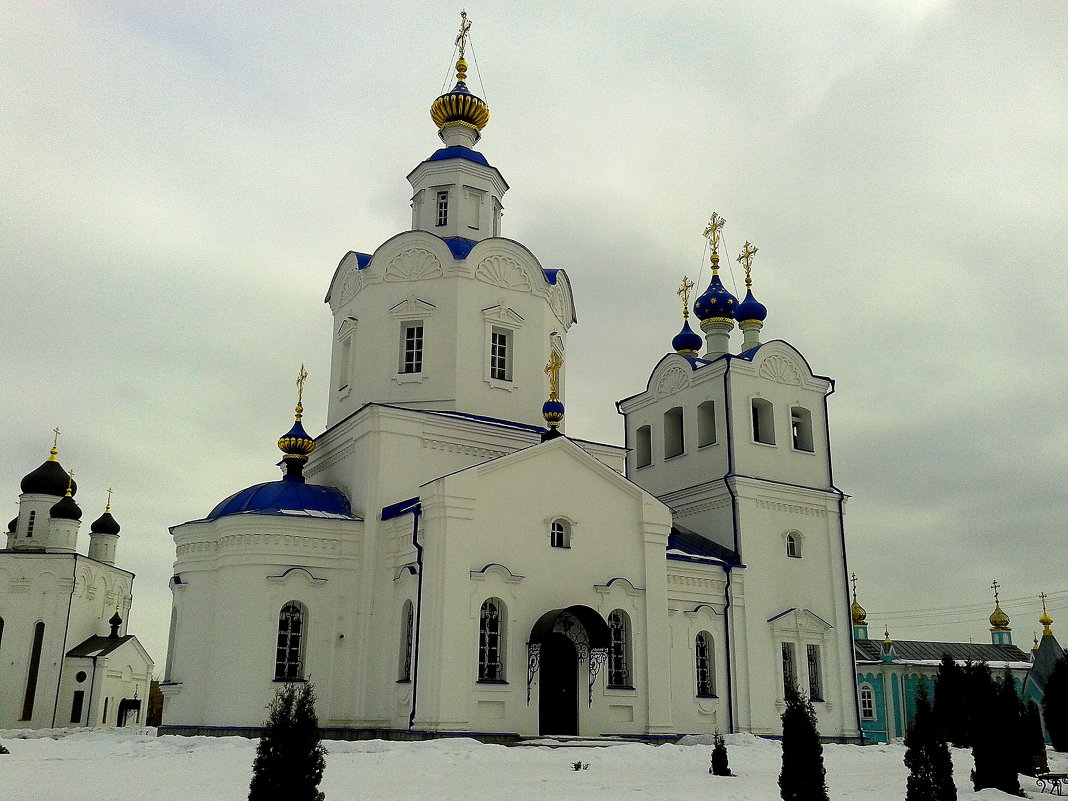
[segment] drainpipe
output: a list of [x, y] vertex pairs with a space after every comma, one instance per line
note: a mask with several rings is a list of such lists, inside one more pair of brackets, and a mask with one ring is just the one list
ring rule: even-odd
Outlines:
[[727, 665], [726, 677], [727, 681], [727, 689], [728, 733], [734, 733], [734, 700], [732, 676], [733, 672], [733, 652], [731, 646], [730, 610], [731, 606], [731, 571], [734, 566], [728, 563], [725, 567], [726, 582], [724, 591], [725, 595], [724, 624]]
[[423, 580], [423, 547], [418, 541], [418, 531], [421, 508], [418, 504], [412, 508], [413, 520], [412, 543], [416, 550], [416, 561], [418, 569], [417, 580], [417, 597], [416, 601], [413, 640], [412, 675], [412, 698], [409, 719], [409, 731], [413, 728], [416, 711], [416, 704], [418, 681], [421, 603]]
[[65, 661], [67, 636], [69, 629], [73, 598], [75, 592], [77, 579], [77, 555], [75, 555], [73, 560], [72, 579], [72, 586], [68, 602], [68, 609], [66, 619], [66, 624], [61, 639], [61, 651], [59, 665], [59, 673], [53, 711], [52, 724], [52, 728], [56, 728], [56, 720], [58, 712], [58, 704], [63, 683], [62, 681], [64, 669], [66, 665]]
[[[724, 403], [728, 457], [728, 470], [723, 480], [731, 499], [732, 517], [732, 539], [737, 557], [741, 564], [737, 497], [730, 480], [735, 475], [735, 457], [731, 408], [730, 383], [730, 362], [728, 358], [724, 374]], [[731, 647], [731, 571], [734, 565], [726, 565], [725, 598], [725, 630], [727, 655], [728, 728], [732, 734], [735, 730], [735, 699], [733, 691], [734, 653]]]

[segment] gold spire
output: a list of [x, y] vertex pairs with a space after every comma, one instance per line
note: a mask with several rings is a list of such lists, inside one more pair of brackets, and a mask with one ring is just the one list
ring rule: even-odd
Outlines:
[[1049, 615], [1046, 608], [1046, 600], [1047, 596], [1043, 591], [1039, 596], [1042, 603], [1043, 613], [1039, 620], [1039, 621], [1043, 626], [1043, 636], [1052, 636], [1052, 632], [1050, 627], [1053, 621]]
[[298, 393], [297, 403], [295, 407], [295, 421], [291, 430], [281, 437], [278, 441], [278, 447], [284, 454], [283, 459], [289, 461], [306, 461], [308, 455], [314, 451], [316, 446], [314, 441], [307, 435], [301, 423], [303, 409], [302, 404], [302, 398], [304, 386], [308, 374], [302, 362], [296, 382]]
[[564, 362], [556, 351], [552, 350], [547, 364], [544, 370], [545, 374], [548, 376], [550, 389], [550, 400], [555, 401], [559, 400], [559, 374]]
[[469, 36], [471, 21], [467, 16], [466, 11], [462, 11], [460, 29], [455, 41], [456, 46], [459, 50], [459, 57], [456, 63], [456, 72], [457, 84], [451, 91], [438, 97], [431, 106], [431, 116], [434, 123], [441, 129], [450, 124], [465, 126], [481, 131], [489, 121], [490, 115], [488, 106], [482, 99], [471, 93], [466, 86], [467, 69], [468, 65], [465, 58], [465, 51]]
[[711, 216], [710, 220], [703, 233], [704, 237], [708, 240], [711, 252], [710, 257], [713, 273], [713, 275], [718, 275], [719, 263], [719, 256], [718, 249], [720, 242], [721, 231], [725, 223], [725, 219], [714, 212]]
[[689, 280], [685, 274], [683, 280], [677, 293], [683, 300], [683, 314], [684, 320], [688, 320], [689, 310], [689, 303], [690, 291], [694, 288], [695, 284]]
[[851, 615], [853, 625], [858, 626], [866, 626], [866, 610], [858, 603], [856, 589], [857, 578], [854, 572], [851, 577], [851, 581], [853, 586], [852, 594]]
[[736, 259], [742, 266], [745, 272], [745, 283], [747, 288], [750, 288], [752, 283], [750, 275], [753, 257], [759, 250], [746, 240], [742, 253]]
[[892, 643], [888, 630], [888, 627], [884, 627], [884, 644], [889, 645]]
[[1010, 621], [1009, 617], [1001, 608], [999, 604], [999, 599], [998, 590], [1000, 586], [995, 578], [991, 586], [994, 591], [995, 599], [995, 609], [989, 619], [993, 631], [1004, 631], [1009, 630], [1008, 625]]
[[60, 434], [60, 429], [57, 427], [53, 429], [54, 437], [53, 445], [50, 451], [50, 455], [48, 461], [58, 461], [57, 457], [58, 453], [58, 438]]

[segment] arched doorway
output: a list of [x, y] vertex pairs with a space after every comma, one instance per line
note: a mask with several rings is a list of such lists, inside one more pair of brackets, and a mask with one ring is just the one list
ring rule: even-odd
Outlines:
[[528, 642], [527, 702], [531, 701], [531, 690], [534, 679], [538, 676], [539, 732], [544, 735], [577, 735], [579, 731], [579, 708], [583, 700], [592, 705], [594, 683], [607, 658], [610, 633], [605, 620], [591, 607], [576, 605], [546, 612], [533, 625]]
[[542, 644], [540, 659], [539, 714], [539, 732], [543, 735], [578, 735], [578, 657], [575, 646], [569, 637], [561, 633], [551, 633]]

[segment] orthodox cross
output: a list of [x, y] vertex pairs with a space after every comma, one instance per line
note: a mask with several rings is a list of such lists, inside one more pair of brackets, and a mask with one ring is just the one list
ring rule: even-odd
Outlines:
[[71, 494], [73, 485], [74, 475], [74, 470], [72, 469], [68, 471], [69, 478], [68, 483], [67, 494]]
[[57, 427], [53, 429], [54, 435], [54, 439], [52, 448], [51, 448], [49, 460], [52, 461], [56, 461], [56, 456], [58, 453], [58, 438], [60, 434], [60, 429]]
[[305, 382], [308, 376], [308, 374], [303, 363], [302, 362], [296, 382], [298, 390], [298, 399], [295, 411], [296, 411], [296, 419], [300, 420], [303, 409], [302, 406], [302, 396]]
[[751, 279], [750, 274], [753, 257], [759, 250], [746, 240], [742, 253], [737, 257], [737, 261], [742, 265], [746, 275], [746, 286], [751, 287]]
[[995, 605], [998, 606], [999, 604], [998, 590], [1000, 586], [995, 579], [990, 587], [994, 590], [995, 598]]
[[855, 572], [851, 575], [851, 579], [853, 590], [853, 594], [854, 602], [856, 599], [856, 590], [857, 578]]
[[110, 512], [110, 503], [113, 491], [110, 487], [107, 490], [107, 502], [105, 511]]
[[688, 276], [684, 276], [682, 283], [676, 293], [683, 299], [683, 312], [684, 320], [688, 319], [689, 307], [689, 301], [690, 291], [694, 288], [695, 284], [688, 279]]
[[559, 374], [564, 361], [554, 349], [550, 355], [549, 359], [544, 371], [549, 380], [550, 392], [550, 398], [558, 401]]
[[471, 21], [469, 20], [465, 10], [461, 10], [461, 23], [458, 34], [455, 41], [455, 45], [459, 48], [459, 59], [464, 59], [465, 48], [467, 39], [471, 25]]
[[1046, 609], [1046, 600], [1047, 596], [1045, 592], [1041, 592], [1039, 596], [1041, 601], [1043, 610], [1043, 614], [1045, 615], [1047, 614]]
[[720, 233], [725, 223], [725, 219], [714, 212], [711, 216], [710, 220], [703, 233], [704, 237], [708, 240], [713, 255], [718, 255], [718, 250], [720, 239]]

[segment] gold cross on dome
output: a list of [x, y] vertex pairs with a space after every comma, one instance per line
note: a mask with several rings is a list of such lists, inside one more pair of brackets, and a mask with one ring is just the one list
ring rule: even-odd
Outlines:
[[718, 255], [718, 249], [720, 241], [720, 233], [725, 223], [725, 219], [714, 212], [711, 216], [710, 220], [703, 233], [704, 237], [708, 240], [712, 253]]
[[683, 313], [684, 319], [688, 319], [689, 307], [689, 303], [690, 291], [694, 288], [695, 284], [688, 279], [688, 276], [684, 276], [682, 283], [676, 293], [683, 299]]
[[550, 396], [552, 400], [558, 400], [559, 378], [560, 370], [564, 364], [563, 360], [555, 350], [552, 350], [547, 364], [544, 371], [549, 380], [550, 392]]
[[996, 606], [999, 605], [999, 601], [998, 590], [1000, 586], [996, 579], [992, 583], [991, 587], [994, 591], [995, 597], [995, 602]]
[[303, 363], [302, 362], [296, 382], [298, 390], [298, 406], [302, 401], [302, 396], [305, 382], [308, 376], [308, 374]]
[[58, 438], [60, 434], [60, 429], [57, 427], [53, 429], [54, 436], [53, 449], [56, 449], [58, 445]]
[[853, 588], [853, 592], [854, 600], [856, 597], [856, 592], [857, 578], [855, 572], [851, 575], [851, 580]]
[[113, 491], [110, 487], [107, 490], [107, 502], [105, 511], [110, 513], [110, 503]]
[[72, 469], [67, 472], [69, 477], [67, 491], [69, 495], [72, 492], [74, 476], [74, 470]]
[[742, 265], [746, 275], [746, 285], [750, 287], [751, 283], [750, 273], [753, 257], [759, 250], [746, 240], [742, 253], [737, 257], [737, 261]]
[[1043, 610], [1043, 614], [1046, 614], [1046, 601], [1047, 597], [1046, 593], [1042, 592], [1039, 595], [1042, 605]]
[[455, 45], [459, 48], [459, 58], [464, 59], [466, 42], [471, 26], [471, 22], [468, 18], [466, 11], [462, 9], [461, 14], [461, 23], [458, 34], [455, 41]]

